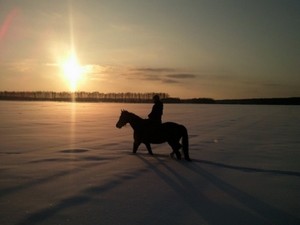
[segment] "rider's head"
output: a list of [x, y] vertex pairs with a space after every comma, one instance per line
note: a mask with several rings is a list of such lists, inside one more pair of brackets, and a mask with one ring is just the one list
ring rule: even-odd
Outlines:
[[153, 101], [156, 102], [160, 100], [160, 99], [159, 95], [154, 95], [153, 97]]

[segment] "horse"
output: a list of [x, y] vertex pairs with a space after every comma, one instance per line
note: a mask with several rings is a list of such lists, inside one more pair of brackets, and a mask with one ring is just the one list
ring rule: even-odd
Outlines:
[[[120, 129], [128, 123], [129, 123], [134, 131], [134, 135], [133, 136], [134, 140], [133, 147], [133, 154], [136, 153], [141, 143], [145, 144], [149, 154], [153, 155], [150, 143], [156, 144], [160, 144], [166, 142], [170, 145], [173, 151], [169, 154], [173, 158], [175, 153], [177, 159], [180, 160], [181, 158], [181, 154], [179, 150], [182, 148], [185, 160], [190, 161], [189, 152], [189, 147], [188, 132], [185, 126], [172, 122], [167, 122], [160, 124], [153, 124], [151, 120], [147, 119], [143, 119], [133, 113], [129, 112], [125, 110], [121, 110], [121, 114], [117, 123], [116, 122], [116, 127]], [[182, 143], [180, 145], [180, 139], [182, 139]]]

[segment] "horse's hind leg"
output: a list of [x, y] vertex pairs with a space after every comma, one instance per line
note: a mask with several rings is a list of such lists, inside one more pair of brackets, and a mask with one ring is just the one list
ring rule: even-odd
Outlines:
[[177, 159], [180, 160], [181, 158], [181, 154], [179, 150], [182, 146], [181, 145], [178, 141], [177, 143], [175, 142], [176, 143], [171, 142], [173, 143], [168, 142], [168, 144], [172, 147], [173, 151], [174, 152], [170, 153], [170, 155], [173, 159], [175, 153]]

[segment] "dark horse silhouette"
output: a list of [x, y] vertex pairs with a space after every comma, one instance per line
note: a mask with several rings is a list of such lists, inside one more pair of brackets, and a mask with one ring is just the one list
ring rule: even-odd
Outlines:
[[[188, 133], [186, 128], [182, 125], [172, 122], [168, 122], [160, 124], [153, 124], [150, 120], [141, 118], [133, 113], [123, 110], [122, 109], [120, 117], [116, 125], [117, 128], [121, 128], [128, 123], [130, 124], [134, 131], [133, 153], [136, 153], [140, 144], [144, 143], [149, 153], [149, 154], [153, 155], [150, 143], [158, 144], [166, 142], [172, 147], [173, 151], [170, 155], [172, 157], [176, 155], [177, 159], [181, 159], [181, 154], [178, 150], [182, 147], [184, 158], [188, 161], [190, 161], [189, 152]], [[180, 139], [182, 139], [182, 144], [179, 143]]]

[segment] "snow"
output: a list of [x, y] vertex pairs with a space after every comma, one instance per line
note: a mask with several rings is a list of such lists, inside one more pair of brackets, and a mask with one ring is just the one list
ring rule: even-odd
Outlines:
[[0, 225], [23, 224], [131, 224], [209, 224], [214, 225], [225, 224], [285, 224], [300, 224], [299, 208], [300, 188], [300, 106], [213, 105], [165, 104], [163, 120], [176, 122], [185, 125], [189, 132], [191, 162], [179, 161], [169, 158], [170, 148], [167, 144], [153, 145], [154, 156], [148, 155], [146, 148], [141, 145], [136, 155], [132, 155], [132, 130], [129, 125], [121, 129], [115, 127], [122, 108], [146, 118], [151, 108], [150, 104], [92, 103], [42, 102], [20, 102], [0, 101]]

